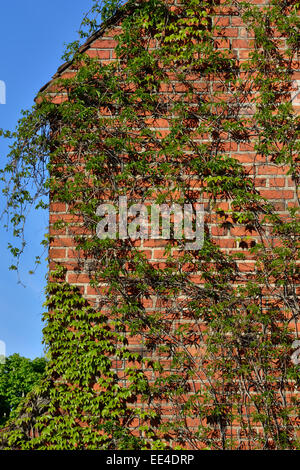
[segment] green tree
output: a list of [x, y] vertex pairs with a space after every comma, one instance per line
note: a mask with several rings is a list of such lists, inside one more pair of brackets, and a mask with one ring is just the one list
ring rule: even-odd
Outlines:
[[4, 364], [0, 364], [0, 424], [4, 424], [8, 421], [9, 417], [13, 417], [18, 406], [23, 398], [28, 394], [43, 375], [45, 371], [47, 360], [43, 357], [32, 360], [21, 356], [18, 354], [13, 354], [7, 358]]

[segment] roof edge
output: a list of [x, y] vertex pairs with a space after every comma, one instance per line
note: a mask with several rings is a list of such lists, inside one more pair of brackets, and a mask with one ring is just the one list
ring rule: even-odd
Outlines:
[[[91, 43], [97, 39], [102, 36], [106, 29], [114, 25], [118, 21], [123, 18], [126, 14], [130, 12], [130, 7], [134, 7], [138, 4], [129, 0], [116, 11], [117, 12], [104, 22], [102, 24], [100, 28], [88, 38], [86, 42], [79, 48], [79, 53], [85, 52], [89, 47]], [[51, 80], [50, 80], [39, 90], [37, 95], [43, 92], [51, 85], [53, 81], [57, 78], [66, 70], [72, 65], [74, 59], [64, 63], [58, 68], [56, 72], [53, 76]], [[36, 102], [37, 97], [36, 95], [35, 100]]]

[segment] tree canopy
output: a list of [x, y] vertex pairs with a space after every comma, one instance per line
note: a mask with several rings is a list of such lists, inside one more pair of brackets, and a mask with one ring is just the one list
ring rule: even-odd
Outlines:
[[2, 425], [6, 423], [10, 417], [14, 416], [17, 408], [21, 401], [32, 389], [40, 380], [44, 375], [47, 361], [44, 357], [32, 359], [34, 360], [23, 357], [18, 354], [14, 354], [6, 358], [4, 364], [0, 364], [0, 424]]

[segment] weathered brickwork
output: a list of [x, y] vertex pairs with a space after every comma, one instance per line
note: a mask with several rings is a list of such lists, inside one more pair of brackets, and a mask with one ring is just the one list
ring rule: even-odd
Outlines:
[[[68, 204], [53, 201], [50, 206], [50, 235], [52, 236], [49, 254], [51, 270], [58, 262], [67, 268], [67, 282], [78, 287], [86, 299], [105, 310], [104, 302], [107, 289], [106, 284], [101, 284], [97, 287], [91, 287], [88, 269], [88, 260], [81, 262], [81, 253], [76, 250], [75, 236], [88, 234], [83, 220], [76, 219], [70, 214]], [[225, 151], [242, 164], [255, 183], [255, 187], [263, 197], [275, 204], [277, 210], [283, 215], [287, 213], [287, 209], [298, 204], [294, 180], [286, 174], [288, 169], [284, 165], [280, 166], [256, 154], [253, 144], [227, 141]], [[238, 261], [241, 283], [254, 273], [255, 267], [254, 259], [248, 250], [260, 236], [253, 230], [248, 230], [234, 223], [221, 228], [216, 210], [205, 193], [200, 197], [205, 207], [206, 228], [215, 242], [227, 254], [244, 253], [245, 259]], [[233, 16], [229, 8], [227, 12], [223, 9], [222, 14], [215, 19], [222, 28], [223, 35], [216, 39], [219, 49], [232, 50], [232, 55], [242, 62], [247, 60], [253, 47], [253, 39], [239, 16]], [[90, 57], [99, 59], [103, 65], [116, 60], [115, 48], [117, 44], [116, 37], [122, 29], [122, 19], [113, 24], [90, 40], [84, 48]], [[149, 262], [162, 268], [166, 265], [165, 241], [149, 239], [135, 242], [147, 257]], [[168, 316], [168, 307], [153, 295], [143, 300], [143, 305], [147, 313], [165, 309]], [[149, 118], [148, 125], [164, 137], [169, 131], [169, 122], [165, 119], [153, 119]], [[295, 63], [295, 92], [292, 98], [296, 111], [300, 113], [300, 96], [297, 92], [300, 79], [300, 72]], [[160, 94], [170, 94], [183, 93], [182, 84], [174, 81], [168, 86], [162, 85]], [[68, 98], [66, 94], [57, 93], [51, 82], [46, 89], [55, 103]], [[67, 64], [61, 68], [55, 77], [68, 78], [77, 73]], [[140, 336], [128, 337], [131, 349], [142, 353]], [[190, 191], [197, 197], [202, 184], [194, 177], [190, 182]], [[194, 83], [200, 91], [206, 89], [207, 83], [200, 77], [194, 77]], [[54, 229], [53, 224], [59, 220], [72, 223], [66, 228]], [[166, 402], [164, 412], [166, 422], [172, 417], [173, 410]], [[220, 201], [218, 208], [227, 211], [230, 207], [230, 201]], [[203, 281], [199, 273], [192, 272], [191, 280], [196, 283]], [[121, 378], [124, 363], [115, 362], [116, 370]], [[198, 424], [197, 420], [189, 419], [188, 426], [192, 428]], [[245, 112], [245, 116], [252, 114], [254, 108], [249, 105]], [[232, 430], [232, 435], [241, 437], [239, 428]], [[172, 257], [178, 256], [178, 250], [173, 248]], [[260, 0], [253, 0], [253, 3], [261, 5], [265, 3]], [[154, 41], [148, 46], [154, 50], [156, 46]], [[195, 385], [201, 387], [201, 378]], [[195, 357], [200, 352], [195, 349]], [[150, 377], [153, 372], [146, 371]], [[168, 367], [167, 358], [164, 365]], [[179, 301], [185, 302], [183, 297]], [[217, 87], [218, 83], [212, 85]]]
[[[286, 212], [287, 208], [297, 204], [297, 195], [295, 189], [295, 183], [290, 176], [285, 175], [289, 168], [267, 161], [256, 153], [252, 145], [248, 143], [242, 143], [228, 142], [227, 149], [231, 156], [243, 164], [248, 174], [254, 178], [255, 186], [263, 197], [276, 203], [276, 207], [282, 214]], [[81, 287], [82, 291], [89, 299], [93, 300], [93, 290], [89, 286], [89, 277], [83, 274], [76, 275], [76, 260], [79, 253], [75, 250], [74, 235], [86, 234], [83, 222], [77, 221], [76, 226], [61, 230], [53, 230], [49, 233], [55, 238], [51, 243], [50, 258], [52, 265], [57, 262], [68, 263], [68, 281]], [[234, 55], [241, 61], [247, 58], [251, 49], [251, 39], [240, 17], [231, 16], [230, 10], [227, 15], [219, 16], [215, 22], [223, 28], [222, 32], [227, 38], [225, 42], [221, 39], [217, 39], [219, 48], [231, 49]], [[115, 48], [118, 42], [113, 38], [121, 32], [121, 24], [103, 31], [100, 37], [90, 42], [86, 48], [86, 52], [90, 57], [99, 58], [102, 64], [107, 64], [116, 59]], [[210, 225], [210, 232], [212, 236], [221, 247], [229, 253], [240, 250], [239, 237], [248, 236], [255, 237], [255, 233], [246, 231], [240, 227], [233, 227], [229, 229], [220, 228], [216, 221], [216, 215], [211, 214]], [[163, 261], [165, 242], [151, 240], [142, 242], [141, 247], [149, 260], [156, 261]], [[50, 227], [58, 220], [62, 219], [69, 223], [75, 217], [68, 214], [68, 205], [56, 202], [51, 204], [50, 211]], [[300, 71], [295, 69], [294, 77], [295, 81], [295, 92], [293, 96], [294, 108], [300, 113], [300, 94], [299, 89]], [[155, 120], [154, 127], [159, 131], [161, 136], [168, 132], [168, 122], [164, 120]], [[71, 67], [66, 65], [63, 71], [56, 73], [55, 77], [68, 78], [76, 73]], [[64, 99], [63, 94], [53, 91], [53, 100], [60, 102]], [[198, 181], [191, 181], [191, 190], [197, 191]], [[229, 208], [228, 203], [221, 202], [219, 207], [225, 210]], [[198, 79], [199, 90], [207, 85]], [[251, 271], [251, 259], [244, 265]], [[183, 85], [174, 83], [175, 91], [179, 92], [178, 88]], [[265, 4], [260, 0], [254, 0], [254, 4]], [[48, 85], [47, 90], [51, 96], [51, 85]], [[162, 88], [161, 93], [168, 92]], [[207, 204], [210, 202], [204, 199]]]

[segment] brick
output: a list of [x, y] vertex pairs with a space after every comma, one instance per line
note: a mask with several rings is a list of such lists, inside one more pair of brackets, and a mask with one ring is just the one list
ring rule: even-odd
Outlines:
[[67, 275], [67, 282], [71, 284], [77, 284], [79, 283], [86, 284], [90, 282], [90, 280], [89, 276], [85, 274], [81, 274], [71, 273], [69, 272]]
[[285, 190], [261, 190], [260, 193], [262, 196], [268, 199], [284, 199], [284, 200], [288, 199], [292, 199], [295, 197], [295, 193], [293, 191]]
[[269, 185], [272, 187], [281, 187], [285, 186], [286, 180], [287, 179], [281, 178], [270, 178], [269, 181]]
[[113, 39], [98, 39], [93, 42], [92, 45], [93, 48], [106, 49], [114, 49], [117, 45], [117, 41]]
[[223, 31], [226, 36], [226, 37], [231, 38], [239, 37], [238, 36], [238, 32], [239, 34], [238, 28], [225, 28]]
[[216, 25], [224, 27], [227, 26], [229, 26], [230, 22], [230, 18], [228, 17], [217, 17], [215, 20]]
[[148, 240], [144, 240], [143, 242], [143, 246], [146, 247], [164, 247], [168, 245], [169, 241], [165, 240], [155, 239], [150, 239]]
[[234, 26], [243, 26], [244, 24], [242, 18], [238, 16], [234, 17], [232, 17], [231, 20], [231, 24]]
[[288, 170], [288, 167], [269, 165], [263, 165], [258, 168], [258, 174], [263, 175], [278, 175], [280, 176], [286, 174]]
[[169, 254], [164, 251], [166, 250], [154, 250], [153, 253], [153, 259], [157, 260], [164, 259], [168, 258]]
[[91, 50], [87, 51], [87, 55], [92, 58], [106, 59], [110, 59], [110, 51], [108, 50], [90, 49]]
[[65, 203], [57, 202], [51, 202], [50, 205], [50, 212], [57, 212], [61, 213], [66, 212], [66, 205]]
[[64, 249], [54, 248], [50, 248], [49, 253], [50, 258], [53, 259], [64, 259], [66, 256], [66, 250]]
[[232, 46], [233, 48], [242, 49], [249, 49], [250, 45], [250, 41], [245, 39], [234, 39], [232, 42]]
[[228, 229], [218, 226], [215, 226], [211, 227], [211, 235], [216, 236], [226, 236], [228, 231]]
[[69, 237], [55, 237], [53, 241], [51, 243], [51, 247], [73, 247], [75, 244], [75, 242], [73, 238]]
[[247, 230], [246, 228], [242, 227], [232, 227], [230, 231], [231, 235], [239, 237], [250, 236], [248, 235], [255, 236], [259, 234], [253, 230]]

